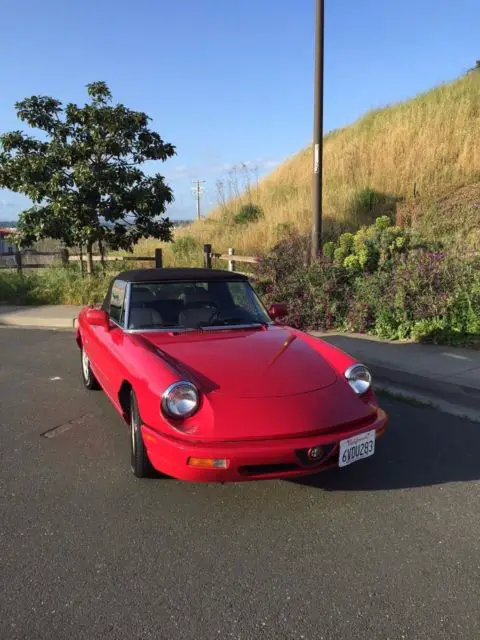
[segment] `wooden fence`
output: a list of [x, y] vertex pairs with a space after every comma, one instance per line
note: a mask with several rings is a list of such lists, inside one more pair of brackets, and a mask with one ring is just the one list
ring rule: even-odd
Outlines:
[[[66, 248], [55, 252], [39, 252], [31, 250], [23, 251], [18, 251], [14, 253], [0, 253], [0, 269], [15, 269], [20, 273], [28, 269], [40, 269], [56, 267], [64, 267], [72, 263], [86, 262], [86, 255], [70, 254]], [[211, 244], [205, 244], [203, 250], [203, 261], [206, 268], [212, 269], [214, 262], [218, 260], [227, 262], [228, 271], [240, 273], [237, 269], [237, 264], [258, 264], [259, 257], [236, 255], [234, 248], [229, 248], [226, 254], [213, 252]], [[102, 258], [107, 263], [116, 262], [152, 262], [156, 268], [162, 268], [163, 264], [162, 248], [156, 248], [153, 256], [138, 256], [134, 255], [114, 256], [107, 255]], [[101, 255], [94, 255], [93, 259], [96, 263], [102, 260]], [[253, 274], [243, 274], [251, 277]]]
[[[227, 254], [215, 253], [212, 249], [212, 244], [204, 244], [204, 266], [207, 268], [213, 268], [213, 260], [216, 259], [228, 262], [228, 270], [232, 272], [242, 273], [237, 270], [237, 263], [257, 264], [259, 261], [259, 257], [236, 255], [234, 248], [229, 248]], [[252, 277], [252, 274], [243, 274], [251, 277]]]
[[[14, 253], [0, 253], [0, 269], [15, 269], [20, 273], [27, 269], [40, 269], [56, 267], [64, 267], [72, 263], [86, 263], [87, 258], [85, 254], [81, 255], [74, 254], [70, 254], [66, 248], [56, 252], [39, 252], [31, 250], [23, 251], [18, 251]], [[153, 256], [138, 256], [134, 255], [118, 256], [103, 256], [103, 262], [153, 262], [156, 268], [161, 268], [163, 264], [162, 248], [156, 248]], [[102, 261], [102, 256], [94, 254], [93, 259], [96, 263]]]

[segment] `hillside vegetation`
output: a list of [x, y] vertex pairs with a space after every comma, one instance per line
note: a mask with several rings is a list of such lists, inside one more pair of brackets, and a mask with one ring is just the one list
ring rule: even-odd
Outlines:
[[[370, 112], [351, 126], [332, 132], [326, 136], [324, 148], [324, 221], [326, 240], [345, 230], [354, 230], [364, 223], [369, 223], [378, 215], [389, 214], [401, 222], [412, 222], [425, 232], [451, 238], [453, 234], [460, 234], [473, 248], [479, 248], [480, 205], [480, 163], [480, 72], [473, 72], [452, 83], [443, 85], [403, 103]], [[177, 263], [198, 260], [200, 246], [205, 242], [211, 243], [217, 252], [233, 246], [238, 254], [256, 254], [264, 252], [293, 230], [308, 232], [311, 216], [311, 149], [307, 148], [283, 164], [257, 185], [246, 184], [246, 188], [239, 196], [223, 203], [204, 220], [195, 222], [175, 233], [178, 246], [167, 247], [167, 261]], [[261, 215], [257, 221], [238, 221], [238, 213], [246, 203], [260, 207]], [[146, 248], [143, 242], [137, 249], [141, 254]]]

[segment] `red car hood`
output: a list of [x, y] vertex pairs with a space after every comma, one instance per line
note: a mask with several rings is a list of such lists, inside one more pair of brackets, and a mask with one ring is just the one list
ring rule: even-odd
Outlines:
[[221, 394], [233, 394], [238, 397], [271, 397], [286, 396], [310, 392], [330, 386], [337, 380], [336, 373], [326, 360], [300, 339], [291, 334], [288, 330], [278, 327], [272, 327], [265, 330], [243, 330], [172, 334], [158, 333], [143, 333], [143, 337], [173, 360], [173, 364], [186, 369], [203, 391], [214, 391]]

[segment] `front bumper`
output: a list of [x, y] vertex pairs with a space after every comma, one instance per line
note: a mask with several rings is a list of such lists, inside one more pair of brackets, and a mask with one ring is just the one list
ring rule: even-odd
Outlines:
[[[311, 435], [307, 437], [295, 437], [266, 440], [255, 440], [219, 443], [194, 443], [160, 434], [145, 425], [141, 426], [143, 438], [151, 462], [156, 470], [178, 479], [196, 482], [238, 482], [265, 479], [294, 477], [313, 474], [334, 467], [338, 466], [339, 441], [364, 432], [375, 430], [377, 438], [384, 434], [387, 423], [387, 416], [381, 409], [377, 409], [376, 419], [367, 426], [326, 434]], [[228, 467], [224, 469], [201, 469], [187, 465], [189, 458], [219, 458], [228, 460]], [[325, 455], [317, 462], [309, 461], [306, 453], [311, 447], [324, 447]]]

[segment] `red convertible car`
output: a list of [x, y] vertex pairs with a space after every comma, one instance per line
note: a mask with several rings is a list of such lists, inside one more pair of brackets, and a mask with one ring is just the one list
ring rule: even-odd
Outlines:
[[158, 471], [182, 480], [224, 482], [302, 476], [337, 466], [341, 467], [374, 454], [376, 439], [384, 432], [387, 420], [371, 388], [371, 377], [367, 368], [330, 344], [281, 324], [286, 312], [285, 305], [273, 305], [267, 313], [246, 276], [230, 272], [206, 269], [145, 269], [122, 272], [112, 281], [102, 307], [86, 306], [78, 317], [76, 340], [80, 348], [83, 379], [88, 390], [102, 388], [130, 428], [132, 471], [139, 478]]

